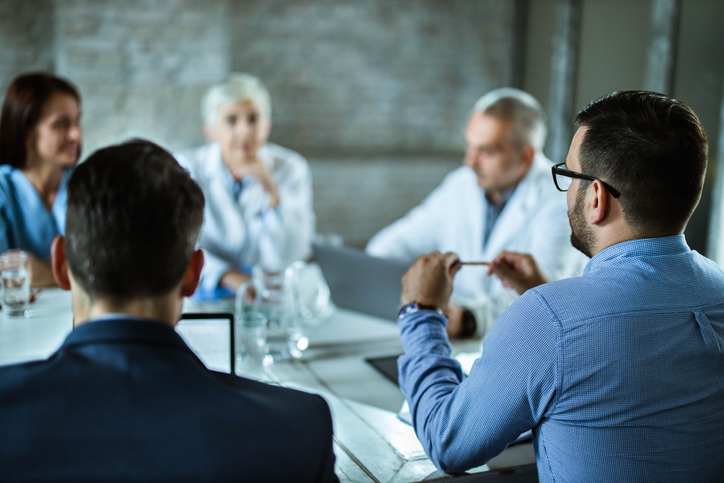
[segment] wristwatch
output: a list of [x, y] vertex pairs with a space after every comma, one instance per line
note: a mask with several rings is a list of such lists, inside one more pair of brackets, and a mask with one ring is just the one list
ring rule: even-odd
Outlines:
[[398, 314], [398, 319], [406, 315], [416, 312], [420, 310], [431, 310], [436, 312], [444, 316], [444, 314], [442, 310], [434, 306], [429, 305], [419, 304], [415, 302], [411, 302], [401, 307]]

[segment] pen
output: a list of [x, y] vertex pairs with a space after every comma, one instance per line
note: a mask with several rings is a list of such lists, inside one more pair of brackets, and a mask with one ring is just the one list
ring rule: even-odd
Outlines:
[[490, 265], [490, 262], [480, 262], [482, 261], [470, 262], [459, 261], [455, 263], [457, 264], [464, 265], [486, 265], [484, 266]]

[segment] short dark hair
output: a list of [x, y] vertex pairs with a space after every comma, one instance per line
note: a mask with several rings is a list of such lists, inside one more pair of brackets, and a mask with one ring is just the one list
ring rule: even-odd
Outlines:
[[[43, 107], [55, 93], [63, 93], [71, 96], [80, 104], [80, 96], [76, 88], [68, 81], [48, 73], [39, 72], [24, 74], [16, 77], [7, 88], [0, 115], [0, 164], [7, 164], [19, 169], [24, 167], [27, 159], [26, 142], [31, 131], [39, 122]], [[80, 146], [77, 156], [80, 157]]]
[[663, 236], [682, 232], [700, 200], [707, 168], [708, 143], [705, 131], [694, 111], [680, 101], [658, 93], [643, 91], [623, 91], [609, 94], [593, 101], [577, 114], [576, 123], [587, 128], [580, 147], [580, 161], [582, 172], [606, 181], [622, 193], [619, 199], [625, 220], [638, 232], [650, 236]]
[[74, 170], [68, 184], [65, 254], [70, 269], [75, 279], [92, 298], [102, 297], [121, 302], [141, 297], [157, 297], [169, 293], [182, 279], [188, 266], [203, 221], [204, 197], [200, 188], [168, 151], [146, 140], [133, 140], [128, 142], [98, 150]]

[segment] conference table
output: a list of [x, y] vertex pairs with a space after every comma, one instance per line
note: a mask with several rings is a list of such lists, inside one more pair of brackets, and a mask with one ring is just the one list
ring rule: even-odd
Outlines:
[[[537, 481], [533, 448], [530, 442], [511, 446], [483, 466], [473, 469], [462, 475], [447, 475], [439, 471], [426, 456], [413, 428], [396, 417], [405, 399], [397, 386], [379, 373], [364, 359], [403, 353], [398, 331], [393, 322], [359, 313], [336, 308], [328, 318], [309, 331], [309, 346], [301, 359], [274, 363], [270, 365], [242, 366], [236, 371], [239, 375], [322, 395], [328, 401], [333, 417], [336, 472], [341, 482], [402, 482], [442, 480], [469, 481]], [[72, 311], [69, 293], [58, 289], [44, 289], [31, 305], [26, 318], [12, 318], [0, 314], [0, 366], [15, 363], [47, 358], [58, 348], [72, 328]], [[227, 300], [204, 302], [186, 299], [183, 312], [232, 312], [233, 301]], [[453, 343], [454, 352], [476, 350], [481, 342], [473, 340]]]

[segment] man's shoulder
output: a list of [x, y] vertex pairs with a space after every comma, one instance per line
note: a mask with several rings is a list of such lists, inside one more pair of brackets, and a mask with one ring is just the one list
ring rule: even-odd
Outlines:
[[294, 389], [288, 388], [234, 375], [215, 372], [209, 373], [227, 388], [242, 398], [260, 398], [266, 400], [268, 404], [279, 408], [283, 407], [289, 416], [307, 413], [312, 413], [318, 416], [329, 415], [329, 406], [321, 396]]
[[30, 379], [42, 373], [47, 365], [47, 360], [40, 360], [38, 361], [33, 361], [20, 363], [16, 363], [0, 367], [0, 396], [0, 400], [2, 400], [3, 395], [16, 388], [24, 384]]
[[[125, 470], [107, 470], [109, 464], [121, 455], [138, 463], [133, 469], [134, 475], [157, 475], [160, 471], [175, 480], [175, 475], [215, 475], [214, 479], [229, 480], [240, 471], [265, 476], [253, 478], [258, 480], [289, 481], [294, 474], [305, 479], [318, 475], [324, 461], [334, 461], [331, 454], [332, 424], [329, 408], [321, 397], [226, 374], [209, 371], [183, 351], [162, 349], [163, 355], [150, 364], [144, 359], [110, 360], [103, 354], [101, 363], [78, 358], [85, 369], [82, 374], [75, 363], [53, 360], [0, 368], [0, 426], [17, 445], [14, 451], [24, 455], [55, 451], [61, 447], [71, 455], [95, 453], [93, 462], [71, 458], [64, 462], [70, 474], [82, 476], [91, 471], [97, 476], [115, 471], [114, 476], [126, 475]], [[272, 472], [274, 449], [293, 448], [297, 458], [286, 467]], [[176, 456], [175, 462], [159, 462], [151, 456], [161, 446]], [[8, 470], [20, 475], [27, 466], [23, 461], [13, 461]], [[59, 466], [50, 467], [41, 461], [40, 471], [58, 472]], [[67, 408], [72, 408], [84, 418], [67, 418]], [[73, 366], [70, 371], [59, 368], [60, 364]], [[139, 445], [138, 434], [145, 435]], [[136, 357], [138, 348], [130, 349]]]
[[472, 186], [478, 187], [476, 175], [473, 170], [468, 167], [463, 165], [448, 173], [443, 179], [441, 185], [450, 184], [456, 184]]
[[551, 171], [552, 164], [544, 155], [537, 155], [533, 164], [521, 183], [524, 187], [525, 186], [531, 201], [539, 205], [541, 201], [548, 202], [563, 206], [567, 203], [565, 195], [556, 189], [552, 178]]
[[462, 200], [466, 203], [470, 203], [470, 197], [471, 193], [482, 193], [477, 181], [475, 173], [467, 166], [461, 166], [446, 174], [442, 181], [431, 193], [431, 195], [442, 195]]
[[[320, 437], [324, 434], [331, 435], [332, 427], [329, 407], [322, 397], [296, 390], [268, 384], [243, 377], [206, 370], [188, 348], [160, 343], [156, 347], [134, 344], [125, 344], [123, 358], [106, 345], [104, 353], [86, 350], [90, 345], [81, 348], [61, 349], [46, 360], [11, 365], [0, 368], [0, 405], [4, 407], [7, 415], [16, 414], [29, 404], [36, 403], [34, 412], [55, 405], [83, 404], [85, 400], [106, 401], [104, 410], [108, 412], [124, 413], [128, 411], [129, 397], [137, 404], [166, 406], [171, 399], [175, 407], [189, 417], [202, 418], [214, 412], [223, 413], [229, 424], [246, 425], [256, 417], [275, 428], [288, 428], [289, 433], [300, 437], [312, 425], [319, 431]], [[165, 421], [170, 422], [174, 417], [169, 414]], [[109, 400], [107, 394], [117, 395]]]
[[530, 321], [535, 324], [540, 323], [542, 318], [559, 323], [570, 315], [574, 317], [584, 315], [575, 308], [580, 304], [586, 305], [585, 299], [595, 292], [595, 283], [584, 277], [571, 277], [547, 283], [534, 288], [530, 289], [513, 302], [510, 308], [506, 311], [515, 318], [536, 319]]

